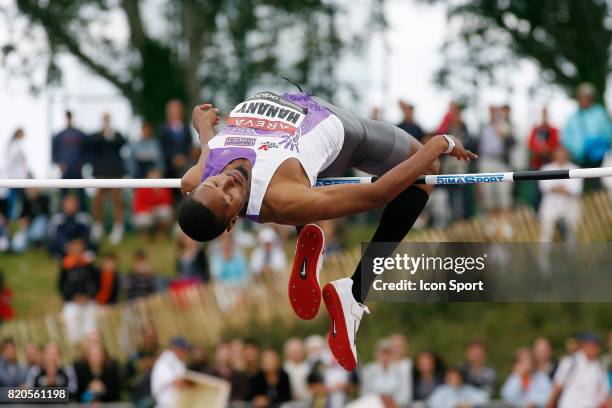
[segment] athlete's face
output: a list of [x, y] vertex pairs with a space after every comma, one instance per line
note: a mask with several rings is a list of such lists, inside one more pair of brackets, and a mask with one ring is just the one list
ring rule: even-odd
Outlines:
[[229, 228], [233, 227], [239, 214], [246, 204], [248, 196], [248, 188], [249, 184], [248, 179], [249, 175], [246, 169], [241, 166], [233, 168], [228, 168], [217, 175], [208, 178], [197, 187], [192, 193], [194, 198], [205, 206], [222, 219], [229, 220]]

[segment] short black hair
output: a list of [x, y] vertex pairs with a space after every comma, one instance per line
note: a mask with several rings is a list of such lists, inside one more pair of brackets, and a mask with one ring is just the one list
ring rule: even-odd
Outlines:
[[180, 227], [187, 236], [196, 241], [203, 242], [212, 240], [222, 234], [227, 228], [229, 222], [221, 219], [208, 208], [191, 196], [187, 196], [183, 200], [180, 205], [178, 212], [178, 222]]
[[142, 260], [147, 259], [147, 252], [142, 248], [138, 248], [133, 251], [133, 258], [137, 260]]
[[260, 348], [261, 347], [259, 342], [256, 339], [248, 337], [243, 340], [243, 344], [246, 346], [252, 346], [258, 348]]
[[3, 351], [7, 345], [11, 345], [15, 346], [16, 344], [15, 340], [11, 337], [7, 337], [2, 340], [2, 344], [1, 346]]
[[111, 259], [115, 261], [117, 261], [118, 257], [116, 252], [112, 251], [108, 251], [103, 254], [102, 259]]

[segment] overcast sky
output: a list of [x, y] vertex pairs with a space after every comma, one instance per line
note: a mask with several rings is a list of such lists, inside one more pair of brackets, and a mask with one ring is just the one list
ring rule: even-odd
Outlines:
[[[415, 104], [417, 118], [425, 128], [435, 128], [441, 119], [452, 95], [432, 84], [433, 73], [440, 64], [439, 49], [446, 33], [445, 9], [401, 0], [389, 0], [385, 11], [389, 25], [386, 35], [389, 51], [385, 60], [380, 38], [374, 38], [365, 61], [359, 61], [361, 69], [355, 70], [354, 61], [348, 61], [341, 66], [340, 73], [344, 78], [353, 78], [369, 90], [359, 107], [362, 114], [367, 114], [375, 106], [382, 107], [384, 120], [395, 122], [401, 118], [397, 104], [398, 99], [403, 98]], [[28, 92], [27, 82], [9, 78], [0, 67], [0, 155], [8, 138], [18, 126], [25, 128], [28, 159], [36, 177], [51, 177], [49, 158], [50, 135], [63, 127], [63, 111], [68, 108], [74, 112], [76, 125], [87, 131], [93, 131], [99, 126], [101, 113], [107, 111], [111, 113], [116, 127], [134, 137], [139, 125], [125, 100], [105, 81], [92, 75], [69, 56], [60, 60], [64, 69], [65, 83], [61, 89], [34, 96]], [[475, 132], [486, 117], [486, 106], [491, 103], [511, 103], [518, 135], [523, 136], [537, 119], [542, 105], [549, 104], [553, 122], [562, 124], [574, 108], [574, 103], [554, 88], [535, 99], [527, 97], [525, 84], [530, 84], [537, 76], [537, 68], [526, 61], [517, 72], [517, 89], [511, 97], [502, 89], [484, 89], [481, 106], [473, 107], [465, 113], [470, 131]], [[126, 35], [124, 24], [118, 18], [111, 28], [117, 37]], [[0, 44], [7, 33], [0, 24]], [[12, 0], [0, 0], [0, 5], [8, 2]], [[154, 12], [156, 8], [151, 8], [148, 13]]]

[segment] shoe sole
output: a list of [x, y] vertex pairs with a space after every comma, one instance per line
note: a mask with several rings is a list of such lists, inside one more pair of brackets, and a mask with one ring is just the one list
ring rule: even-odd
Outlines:
[[329, 283], [323, 288], [323, 297], [325, 305], [329, 315], [332, 329], [328, 335], [328, 343], [332, 353], [340, 365], [347, 371], [353, 371], [356, 367], [357, 363], [353, 354], [349, 340], [342, 304], [339, 296], [333, 284]]
[[322, 231], [315, 225], [310, 224], [303, 227], [298, 237], [295, 256], [293, 266], [288, 285], [288, 293], [290, 302], [293, 309], [297, 316], [305, 320], [311, 320], [316, 316], [320, 306], [321, 300], [321, 290], [318, 282], [317, 273], [317, 266], [324, 248], [324, 237]]

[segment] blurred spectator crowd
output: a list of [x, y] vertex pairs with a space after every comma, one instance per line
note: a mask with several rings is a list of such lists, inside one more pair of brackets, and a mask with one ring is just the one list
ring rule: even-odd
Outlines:
[[[479, 159], [469, 163], [457, 161], [447, 157], [442, 157], [441, 174], [471, 173], [475, 172], [492, 173], [507, 172], [523, 168], [515, 158], [515, 151], [521, 148], [521, 140], [525, 140], [528, 155], [528, 170], [553, 170], [586, 167], [612, 166], [612, 124], [609, 113], [598, 101], [598, 92], [592, 84], [583, 83], [576, 90], [577, 109], [567, 120], [562, 130], [550, 121], [547, 107], [542, 108], [540, 122], [534, 125], [526, 138], [519, 137], [513, 124], [511, 107], [507, 105], [489, 107], [489, 119], [477, 131], [469, 129], [462, 118], [463, 105], [451, 100], [448, 110], [438, 127], [430, 133], [424, 131], [415, 119], [414, 106], [404, 101], [399, 101], [404, 119], [397, 125], [412, 134], [424, 143], [433, 134], [450, 134], [461, 140], [466, 147], [479, 155]], [[513, 234], [512, 226], [503, 222], [503, 214], [519, 204], [527, 204], [538, 212], [542, 224], [541, 241], [546, 242], [552, 241], [557, 231], [564, 240], [571, 241], [580, 219], [579, 199], [584, 192], [591, 192], [603, 188], [605, 181], [597, 179], [581, 180], [560, 180], [542, 181], [536, 184], [486, 183], [458, 188], [454, 186], [438, 186], [432, 194], [427, 213], [422, 219], [422, 223], [441, 228], [453, 221], [484, 213], [492, 217], [487, 234], [492, 239], [510, 240]], [[607, 187], [612, 188], [608, 180]]]
[[[198, 149], [194, 146], [191, 127], [186, 121], [182, 102], [173, 99], [166, 106], [166, 121], [156, 129], [149, 122], [142, 123], [140, 135], [135, 139], [128, 139], [114, 128], [109, 114], [104, 112], [100, 129], [89, 136], [75, 126], [72, 112], [66, 112], [66, 127], [52, 138], [52, 161], [63, 179], [100, 178], [169, 178], [180, 177], [198, 155]], [[24, 252], [31, 245], [49, 244], [52, 254], [59, 255], [64, 251], [67, 237], [78, 235], [94, 244], [99, 243], [107, 231], [109, 243], [116, 245], [122, 241], [127, 223], [125, 207], [126, 191], [119, 189], [97, 189], [89, 201], [85, 189], [61, 190], [59, 200], [48, 192], [35, 189], [0, 189], [0, 251]], [[162, 235], [167, 232], [173, 221], [173, 206], [178, 192], [168, 189], [134, 189], [130, 202], [130, 219], [129, 226], [146, 236]], [[19, 128], [10, 139], [3, 152], [5, 159], [0, 167], [0, 178], [28, 178], [32, 176], [24, 151], [25, 132]]]
[[[486, 363], [487, 346], [479, 340], [468, 344], [464, 362], [456, 367], [444, 365], [442, 358], [432, 351], [422, 351], [409, 358], [405, 339], [398, 334], [377, 342], [374, 362], [349, 375], [334, 362], [322, 338], [290, 339], [285, 346], [283, 362], [277, 350], [262, 348], [253, 341], [237, 340], [219, 344], [211, 351], [174, 338], [170, 348], [162, 352], [152, 328], [143, 331], [143, 345], [123, 368], [111, 360], [94, 334], [96, 309], [123, 299], [130, 301], [160, 291], [216, 280], [224, 286], [245, 287], [249, 281], [287, 270], [285, 241], [291, 230], [265, 227], [257, 230], [247, 223], [204, 247], [176, 230], [173, 214], [178, 190], [143, 188], [132, 191], [101, 188], [90, 194], [84, 189], [54, 193], [36, 189], [0, 189], [0, 252], [22, 253], [33, 247], [44, 247], [58, 264], [57, 286], [63, 300], [63, 315], [70, 342], [82, 345], [82, 357], [71, 366], [64, 366], [59, 347], [51, 342], [41, 350], [35, 345], [26, 345], [27, 367], [15, 362], [16, 346], [8, 339], [3, 343], [0, 376], [1, 384], [67, 384], [76, 401], [117, 401], [122, 385], [128, 384], [130, 398], [140, 406], [149, 406], [155, 397], [155, 362], [187, 366], [228, 380], [232, 385], [232, 401], [245, 401], [254, 406], [276, 406], [286, 401], [318, 402], [315, 406], [339, 407], [358, 396], [381, 395], [385, 407], [406, 406], [413, 401], [425, 401], [432, 407], [476, 406], [498, 397], [514, 406], [546, 406], [559, 393], [557, 407], [572, 407], [571, 386], [596, 394], [601, 391], [599, 373], [609, 377], [611, 356], [599, 362], [598, 338], [583, 335], [578, 346], [557, 364], [546, 339], [538, 339], [532, 348], [517, 350], [509, 377], [503, 382]], [[66, 127], [52, 138], [52, 160], [63, 178], [179, 178], [199, 155], [181, 101], [171, 100], [166, 107], [166, 122], [156, 127], [143, 122], [139, 137], [129, 139], [113, 128], [111, 115], [103, 114], [100, 129], [89, 136], [75, 126], [72, 113], [66, 112]], [[544, 180], [519, 193], [517, 184], [501, 183], [462, 187], [444, 186], [436, 187], [419, 225], [442, 228], [454, 221], [485, 213], [491, 217], [486, 234], [493, 240], [512, 240], [513, 230], [502, 215], [522, 201], [538, 211], [541, 223], [540, 241], [549, 242], [556, 237], [572, 242], [581, 217], [579, 201], [583, 193], [603, 188], [603, 180]], [[591, 84], [581, 84], [576, 93], [578, 108], [561, 130], [550, 122], [547, 108], [526, 139], [530, 170], [548, 170], [612, 165], [612, 127], [608, 113], [598, 102], [597, 90]], [[489, 120], [477, 131], [469, 130], [462, 117], [462, 104], [452, 101], [438, 128], [428, 133], [416, 122], [414, 105], [400, 101], [403, 119], [398, 125], [424, 143], [432, 134], [452, 134], [481, 157], [471, 164], [442, 158], [441, 173], [504, 172], [513, 169], [513, 151], [521, 139], [515, 134], [510, 105], [489, 107]], [[127, 274], [120, 270], [124, 262], [112, 248], [122, 242], [126, 231], [134, 231], [143, 246], [154, 240], [169, 240], [172, 235], [176, 243], [175, 276], [170, 279], [159, 274], [145, 249], [134, 249]], [[32, 176], [24, 151], [25, 132], [19, 128], [4, 148], [0, 178], [28, 178]], [[371, 218], [367, 215], [348, 220], [322, 222], [329, 252], [341, 249], [347, 223]], [[0, 322], [13, 318], [12, 295], [0, 272]]]
[[[543, 106], [540, 120], [524, 138], [518, 136], [513, 123], [511, 106], [489, 106], [489, 119], [477, 130], [468, 128], [463, 118], [463, 104], [451, 100], [447, 112], [436, 129], [425, 131], [415, 118], [415, 106], [405, 101], [398, 103], [404, 117], [398, 125], [424, 143], [434, 134], [450, 134], [461, 140], [465, 146], [479, 154], [479, 159], [470, 163], [442, 158], [441, 173], [504, 172], [519, 168], [514, 153], [523, 139], [529, 154], [529, 170], [548, 170], [612, 165], [612, 127], [609, 114], [599, 102], [598, 90], [588, 83], [583, 83], [576, 90], [577, 110], [567, 119], [562, 130], [550, 121], [548, 109]], [[47, 244], [55, 255], [61, 253], [67, 235], [79, 234], [93, 244], [99, 243], [108, 231], [108, 243], [115, 245], [122, 241], [126, 228], [133, 229], [148, 237], [162, 236], [170, 231], [173, 224], [173, 208], [178, 198], [178, 191], [145, 188], [128, 191], [117, 189], [97, 189], [89, 200], [85, 189], [60, 192], [61, 201], [47, 192], [34, 189], [0, 189], [0, 251], [24, 252], [29, 246]], [[100, 129], [89, 136], [75, 126], [72, 113], [66, 111], [66, 126], [52, 139], [52, 160], [63, 178], [179, 178], [197, 158], [199, 151], [187, 120], [182, 102], [172, 99], [166, 106], [166, 121], [156, 127], [147, 122], [143, 123], [138, 138], [127, 138], [114, 128], [109, 114], [103, 114]], [[588, 179], [584, 184], [581, 180], [541, 182], [537, 184], [487, 183], [476, 186], [440, 186], [434, 190], [426, 212], [418, 224], [442, 228], [453, 221], [487, 213], [494, 221], [510, 209], [521, 203], [530, 205], [539, 212], [543, 226], [541, 240], [550, 241], [558, 230], [563, 239], [571, 240], [581, 215], [577, 201], [581, 194], [602, 188], [603, 182], [599, 179]], [[0, 169], [0, 178], [29, 178], [31, 174], [24, 150], [25, 131], [18, 129], [4, 148], [4, 159]], [[500, 222], [491, 222], [488, 233], [492, 239], [512, 237], [512, 226]], [[343, 226], [329, 225], [330, 232], [340, 232], [327, 241], [332, 245], [341, 242]], [[68, 205], [63, 201], [68, 195], [75, 195]], [[373, 115], [376, 120], [381, 110], [374, 109]]]
[[508, 407], [554, 407], [565, 408], [610, 406], [609, 382], [612, 376], [612, 332], [608, 335], [607, 346], [602, 346], [600, 338], [592, 333], [583, 333], [567, 341], [564, 355], [556, 359], [550, 341], [544, 337], [536, 338], [532, 345], [516, 350], [504, 369], [504, 376], [489, 365], [487, 343], [476, 338], [466, 344], [463, 357], [455, 366], [435, 351], [425, 349], [412, 354], [404, 334], [396, 333], [378, 340], [369, 362], [352, 372], [347, 372], [334, 360], [323, 337], [314, 334], [305, 339], [289, 338], [281, 350], [265, 346], [252, 339], [234, 338], [219, 342], [211, 349], [187, 342], [183, 337], [171, 338], [165, 348], [159, 341], [154, 326], [146, 325], [140, 331], [140, 343], [125, 362], [119, 363], [108, 356], [98, 331], [91, 331], [78, 345], [74, 362], [65, 361], [59, 346], [52, 342], [41, 347], [35, 344], [17, 345], [10, 337], [2, 341], [0, 361], [0, 386], [63, 386], [68, 388], [73, 402], [110, 402], [128, 399], [138, 407], [170, 406], [181, 388], [193, 385], [184, 377], [188, 370], [203, 373], [226, 380], [230, 386], [231, 407], [318, 407], [339, 408], [344, 406], [438, 408], [499, 406]]
[[[73, 343], [79, 342], [87, 333], [95, 328], [97, 310], [105, 305], [117, 303], [121, 298], [130, 301], [165, 290], [179, 291], [188, 286], [206, 284], [213, 278], [223, 288], [244, 287], [253, 280], [263, 279], [286, 272], [287, 266], [286, 254], [279, 237], [273, 228], [263, 227], [256, 236], [244, 231], [232, 234], [227, 233], [206, 250], [201, 244], [194, 241], [178, 230], [174, 277], [168, 277], [155, 270], [145, 249], [137, 249], [133, 252], [129, 270], [125, 274], [121, 269], [117, 253], [113, 252], [103, 253], [97, 260], [94, 252], [88, 249], [86, 240], [78, 237], [70, 239], [65, 246], [65, 253], [61, 259], [58, 287], [64, 303], [63, 310], [63, 317], [69, 340]], [[219, 301], [228, 307], [233, 300], [222, 297]], [[247, 262], [247, 250], [251, 252]]]

